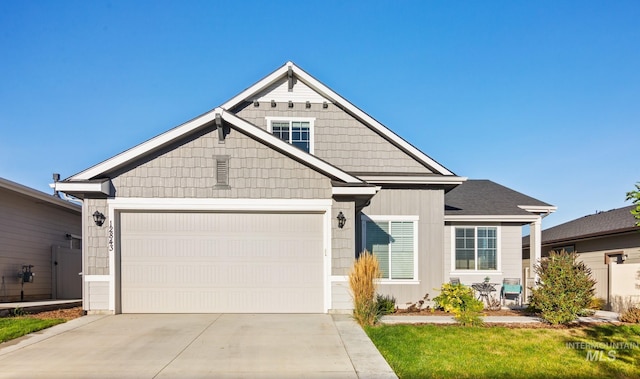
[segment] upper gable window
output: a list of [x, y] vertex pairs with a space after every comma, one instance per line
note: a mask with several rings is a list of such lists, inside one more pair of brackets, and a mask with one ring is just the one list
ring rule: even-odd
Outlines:
[[309, 153], [313, 153], [313, 140], [314, 118], [305, 118], [267, 117], [267, 130], [275, 136]]

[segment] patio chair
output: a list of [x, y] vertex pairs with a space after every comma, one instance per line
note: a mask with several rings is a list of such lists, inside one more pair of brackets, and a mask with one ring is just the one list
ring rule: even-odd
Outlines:
[[500, 294], [500, 296], [504, 306], [505, 300], [514, 300], [518, 306], [522, 304], [521, 298], [522, 294], [522, 286], [519, 278], [504, 278]]
[[460, 283], [460, 278], [456, 277], [451, 277], [450, 280], [450, 284], [455, 285], [459, 285]]

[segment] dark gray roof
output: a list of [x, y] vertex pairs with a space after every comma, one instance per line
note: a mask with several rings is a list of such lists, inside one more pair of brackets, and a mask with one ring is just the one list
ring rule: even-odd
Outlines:
[[[629, 231], [635, 229], [639, 229], [636, 225], [636, 220], [630, 211], [636, 207], [634, 205], [589, 215], [558, 225], [542, 231], [542, 244], [549, 244], [555, 242], [575, 240], [590, 237], [607, 235]], [[529, 236], [523, 238], [523, 246], [529, 246]]]
[[489, 180], [468, 180], [445, 194], [445, 215], [532, 215], [517, 206], [546, 206], [551, 207], [553, 206], [496, 183]]

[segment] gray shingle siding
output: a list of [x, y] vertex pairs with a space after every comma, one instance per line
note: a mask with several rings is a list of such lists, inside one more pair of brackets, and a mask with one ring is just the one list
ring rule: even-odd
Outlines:
[[[331, 241], [332, 247], [332, 275], [348, 275], [355, 259], [355, 241], [353, 237], [355, 232], [355, 206], [353, 201], [334, 201], [332, 207], [332, 215], [331, 219], [332, 225], [332, 237]], [[337, 216], [339, 212], [343, 213], [347, 220], [342, 230], [337, 225]]]
[[[87, 199], [88, 213], [82, 217], [85, 217], [85, 234], [83, 237], [83, 241], [85, 249], [86, 257], [84, 264], [83, 271], [84, 275], [106, 275], [110, 274], [109, 269], [108, 236], [110, 220], [108, 216], [107, 204], [105, 199]], [[92, 214], [96, 211], [103, 213], [107, 218], [101, 227], [95, 225]]]
[[322, 104], [313, 104], [307, 109], [304, 103], [294, 103], [294, 108], [289, 108], [287, 103], [277, 103], [276, 107], [261, 103], [259, 107], [247, 106], [237, 111], [238, 116], [266, 130], [267, 128], [266, 117], [315, 117], [314, 129], [314, 155], [348, 172], [416, 173], [427, 174], [431, 171], [375, 132], [334, 104], [328, 104], [328, 108], [324, 109]]
[[[212, 131], [203, 135], [136, 167], [118, 175], [112, 179], [118, 197], [169, 198], [275, 198], [290, 199], [331, 198], [331, 186], [330, 179], [300, 163], [232, 129], [224, 144], [218, 144], [217, 131]], [[216, 159], [220, 156], [229, 156], [229, 188], [216, 188]]]

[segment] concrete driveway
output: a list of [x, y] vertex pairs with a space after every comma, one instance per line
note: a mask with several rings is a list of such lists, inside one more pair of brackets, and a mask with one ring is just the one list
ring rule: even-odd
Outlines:
[[395, 375], [359, 326], [347, 316], [318, 314], [302, 315], [211, 314], [159, 315], [143, 315], [88, 316], [0, 345], [0, 378], [247, 378], [395, 378]]

